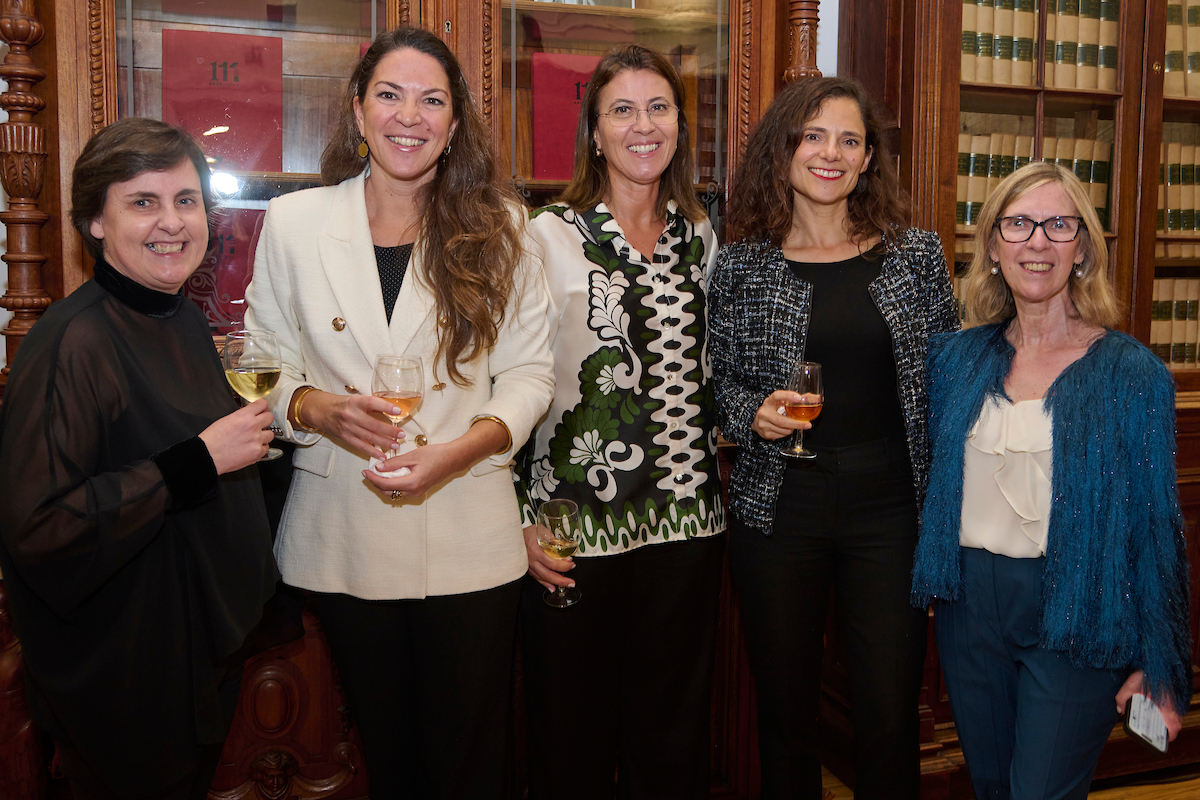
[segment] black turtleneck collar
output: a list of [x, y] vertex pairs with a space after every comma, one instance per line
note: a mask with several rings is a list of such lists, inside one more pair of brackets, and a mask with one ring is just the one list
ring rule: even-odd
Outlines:
[[167, 294], [149, 288], [120, 273], [103, 259], [98, 259], [94, 271], [94, 278], [97, 283], [124, 304], [141, 313], [154, 318], [169, 318], [176, 313], [185, 298], [182, 291], [175, 294]]

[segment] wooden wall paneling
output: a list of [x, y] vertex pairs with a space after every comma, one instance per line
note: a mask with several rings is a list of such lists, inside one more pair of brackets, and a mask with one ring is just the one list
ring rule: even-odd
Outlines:
[[[1162, 120], [1162, 85], [1160, 76], [1155, 89], [1143, 84], [1142, 78], [1147, 48], [1141, 45], [1146, 41], [1165, 41], [1165, 16], [1154, 14], [1147, 15], [1145, 3], [1121, 3], [1126, 43], [1119, 52], [1119, 63], [1121, 99], [1117, 101], [1114, 121], [1117, 140], [1112, 160], [1111, 193], [1114, 203], [1111, 227], [1118, 237], [1110, 251], [1109, 279], [1125, 312], [1118, 328], [1126, 331], [1137, 330], [1139, 309], [1145, 316], [1145, 329], [1139, 337], [1148, 342], [1150, 302], [1140, 302], [1138, 297], [1152, 298], [1154, 227], [1152, 208], [1148, 239], [1142, 235], [1141, 196], [1145, 183], [1143, 146], [1146, 141], [1145, 131], [1152, 120]], [[1151, 25], [1164, 25], [1158, 39], [1145, 38]], [[1151, 173], [1157, 181], [1157, 136], [1155, 136], [1155, 167]], [[1149, 279], [1144, 288], [1139, 288], [1139, 276]], [[1148, 243], [1149, 260], [1143, 260], [1143, 254]], [[1145, 117], [1153, 107], [1157, 116]], [[1152, 126], [1154, 130], [1162, 130], [1156, 121]], [[1157, 104], [1152, 96], [1157, 90]], [[1157, 185], [1152, 203], [1157, 199]]]
[[[1140, 128], [1143, 132], [1127, 164], [1137, 167], [1140, 182], [1136, 205], [1131, 216], [1135, 218], [1136, 248], [1132, 253], [1137, 265], [1136, 278], [1127, 297], [1121, 298], [1129, 303], [1129, 332], [1143, 342], [1149, 341], [1152, 304], [1140, 299], [1153, 296], [1158, 180], [1163, 109], [1163, 74], [1164, 50], [1145, 46], [1140, 53], [1123, 53], [1141, 72], [1134, 77], [1141, 85], [1139, 116]], [[1144, 42], [1165, 43], [1165, 13], [1144, 15]], [[1128, 82], [1130, 71], [1128, 67], [1123, 72], [1126, 93], [1134, 90]], [[1132, 12], [1131, 4], [1125, 3], [1122, 12], [1127, 14]], [[1193, 561], [1193, 571], [1200, 567]], [[1146, 135], [1150, 131], [1155, 131], [1157, 135]], [[1200, 463], [1200, 452], [1197, 459], [1194, 463]], [[1180, 463], [1185, 463], [1180, 452]]]
[[913, 206], [912, 224], [939, 233], [947, 253], [954, 253], [954, 211], [956, 196], [957, 137], [959, 111], [958, 92], [960, 36], [951, 37], [948, 32], [961, 31], [961, 3], [914, 3], [903, 29], [903, 41], [911, 44], [903, 55], [900, 108], [910, 116], [901, 116], [901, 152], [909, 157], [902, 160], [902, 183], [911, 194]]
[[10, 48], [0, 66], [0, 74], [8, 83], [8, 89], [0, 97], [0, 105], [8, 111], [8, 121], [0, 125], [0, 179], [9, 198], [9, 207], [0, 217], [7, 229], [7, 251], [3, 257], [8, 266], [8, 290], [0, 300], [0, 305], [14, 313], [3, 332], [7, 359], [0, 376], [0, 391], [6, 381], [10, 366], [22, 339], [49, 305], [51, 299], [43, 282], [42, 266], [46, 260], [40, 239], [40, 229], [50, 216], [39, 207], [47, 151], [45, 129], [36, 118], [46, 106], [45, 100], [33, 93], [34, 87], [46, 77], [46, 72], [34, 64], [29, 52], [43, 39], [44, 27], [34, 15], [32, 0], [4, 0], [0, 5], [0, 37]]

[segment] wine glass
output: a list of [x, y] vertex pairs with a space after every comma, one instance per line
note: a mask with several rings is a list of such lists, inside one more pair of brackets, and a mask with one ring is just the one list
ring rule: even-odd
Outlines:
[[[563, 559], [571, 557], [579, 546], [582, 529], [578, 507], [574, 501], [563, 499], [551, 499], [542, 504], [538, 510], [537, 529], [538, 544], [544, 552], [552, 558]], [[555, 592], [547, 591], [543, 596], [544, 603], [554, 608], [566, 608], [580, 601], [581, 593], [577, 588], [558, 586]]]
[[[388, 401], [402, 410], [400, 415], [385, 414], [393, 426], [398, 428], [403, 420], [410, 417], [423, 397], [423, 366], [420, 357], [382, 355], [377, 357], [372, 380], [372, 394]], [[395, 450], [389, 450], [388, 457], [395, 455]]]
[[[278, 382], [281, 374], [281, 360], [279, 344], [274, 332], [259, 330], [237, 330], [226, 334], [223, 355], [225, 376], [234, 391], [248, 402], [253, 402], [268, 395]], [[271, 461], [283, 455], [281, 449], [270, 447], [260, 461]]]
[[[789, 391], [796, 392], [802, 396], [799, 403], [784, 403], [785, 411], [791, 419], [803, 421], [812, 421], [821, 413], [823, 402], [823, 387], [820, 363], [800, 361], [795, 366], [787, 387]], [[780, 452], [787, 457], [808, 459], [815, 458], [816, 454], [803, 448], [803, 431], [798, 429], [793, 435], [791, 443], [781, 448]]]

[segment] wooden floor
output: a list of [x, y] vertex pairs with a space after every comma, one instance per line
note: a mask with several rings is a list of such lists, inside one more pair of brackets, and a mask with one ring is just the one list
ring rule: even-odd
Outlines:
[[[1089, 794], [1089, 800], [1200, 800], [1200, 777], [1187, 781], [1149, 785], [1133, 785], [1094, 791]], [[828, 771], [823, 769], [823, 784], [827, 792], [832, 791], [834, 795], [826, 800], [852, 800], [854, 794]]]

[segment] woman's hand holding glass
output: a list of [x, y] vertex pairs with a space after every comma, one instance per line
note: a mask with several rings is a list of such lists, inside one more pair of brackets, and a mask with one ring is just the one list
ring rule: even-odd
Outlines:
[[392, 403], [374, 396], [357, 394], [343, 395], [314, 390], [305, 396], [302, 411], [304, 423], [319, 430], [323, 434], [338, 439], [368, 457], [386, 458], [386, 451], [397, 449], [405, 431], [394, 427], [384, 419], [402, 411]]
[[275, 434], [269, 429], [273, 422], [273, 417], [265, 399], [259, 399], [215, 421], [198, 435], [207, 448], [219, 475], [239, 470], [257, 462], [265, 456]]
[[786, 409], [789, 405], [795, 406], [803, 404], [804, 396], [796, 392], [787, 390], [778, 390], [768, 395], [757, 411], [751, 425], [752, 430], [765, 440], [774, 441], [793, 434], [799, 430], [808, 430], [813, 426], [811, 421], [794, 419], [787, 414]]
[[536, 524], [523, 528], [528, 564], [528, 573], [549, 592], [553, 592], [562, 587], [567, 588], [574, 587], [575, 583], [573, 579], [565, 574], [576, 567], [572, 557], [557, 558], [552, 556], [541, 547], [538, 540], [538, 528]]

